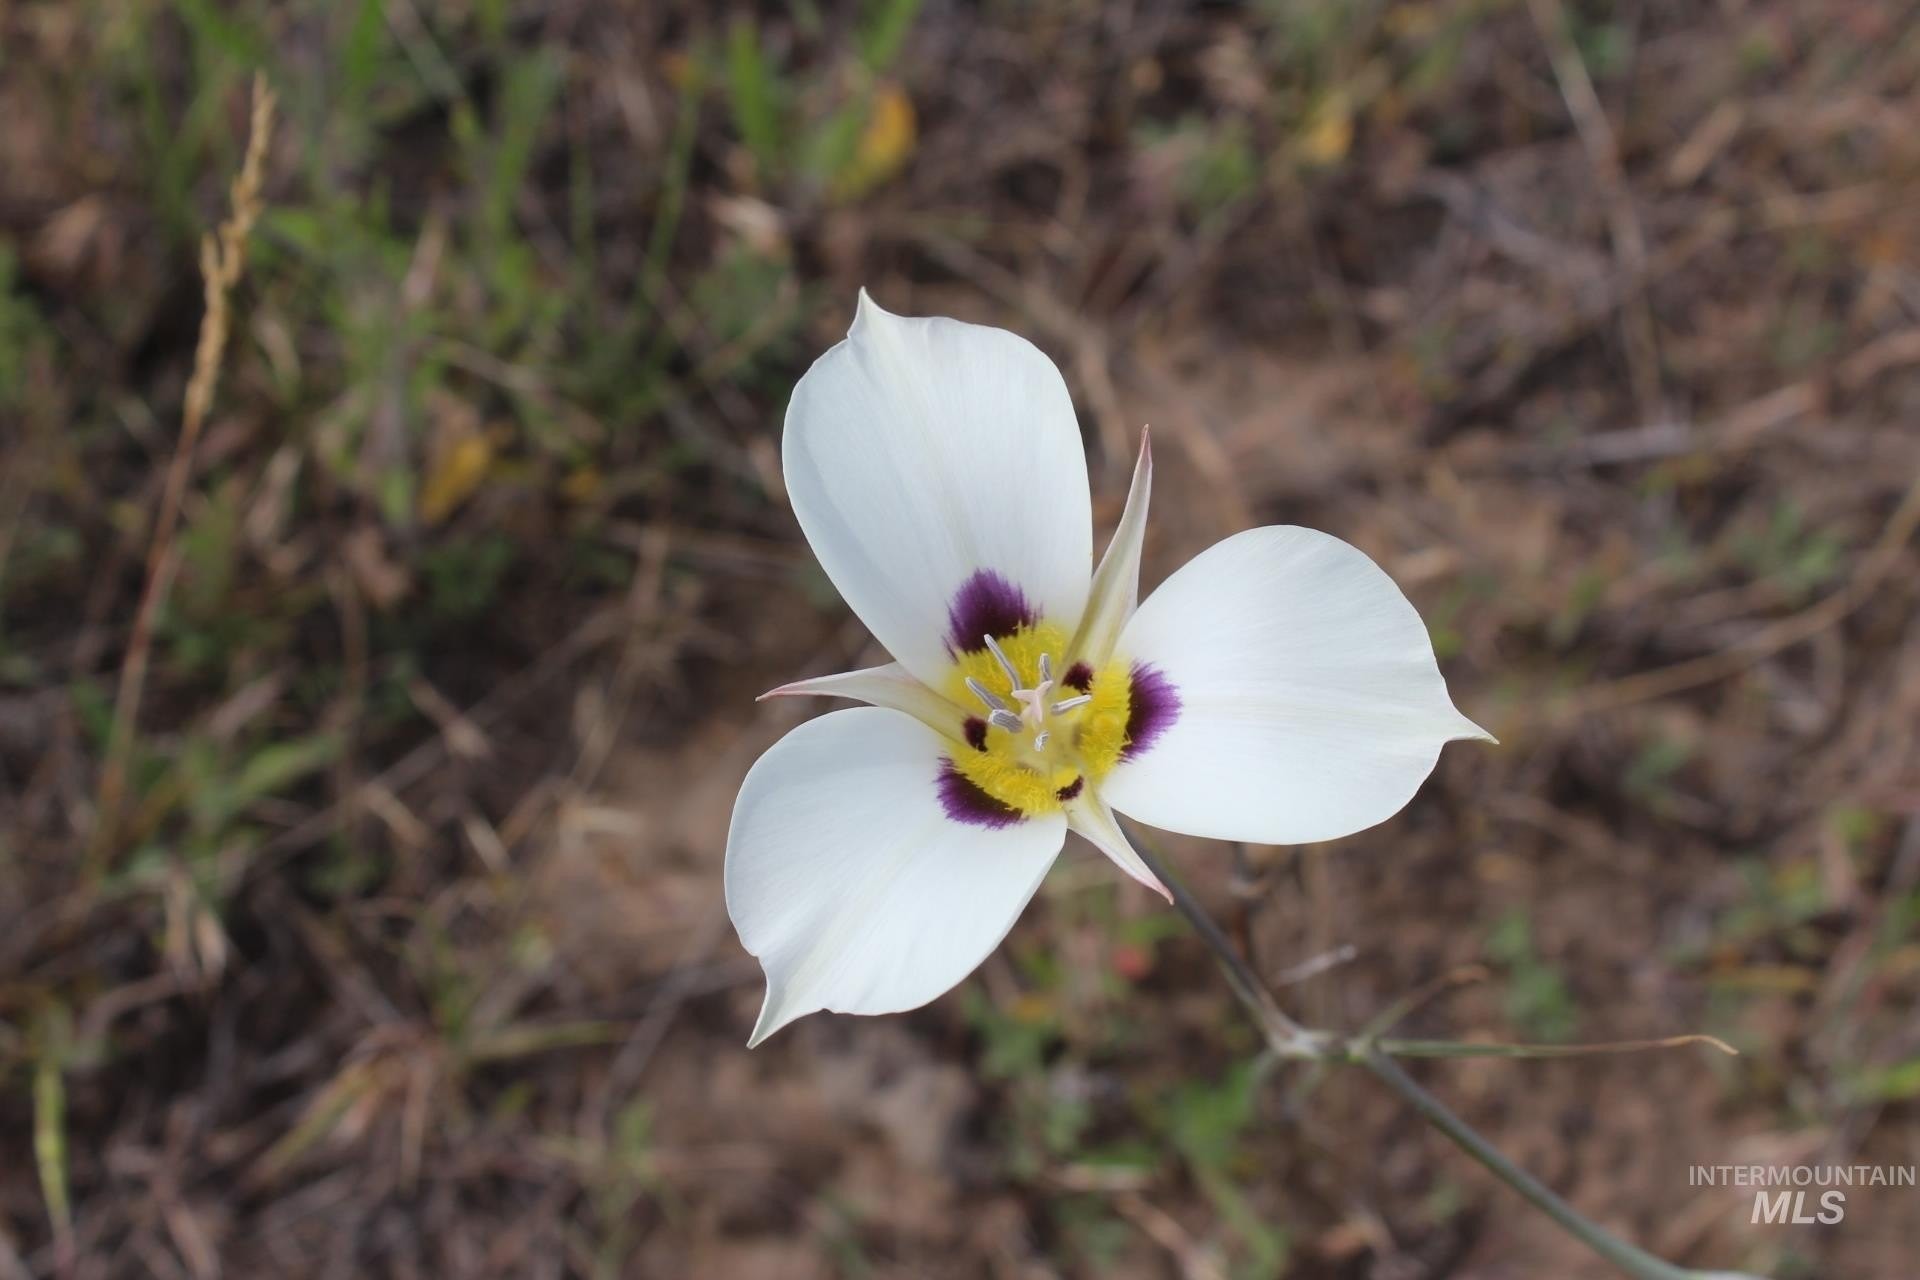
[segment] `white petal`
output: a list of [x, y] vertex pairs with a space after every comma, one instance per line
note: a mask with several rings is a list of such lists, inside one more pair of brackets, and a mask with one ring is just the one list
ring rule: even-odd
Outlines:
[[949, 737], [958, 735], [967, 713], [916, 679], [900, 663], [890, 663], [882, 666], [791, 682], [761, 695], [759, 700], [777, 697], [798, 696], [843, 697], [871, 705], [902, 711]]
[[1090, 503], [1083, 449], [1070, 397], [1058, 370], [1037, 348], [1011, 332], [944, 319], [904, 319], [883, 311], [862, 293], [857, 317], [847, 339], [819, 358], [793, 391], [783, 438], [783, 471], [795, 514], [818, 559], [849, 605], [893, 656], [923, 681], [936, 685], [949, 669], [950, 612], [962, 587], [981, 573], [997, 574], [1039, 612], [1072, 630], [1086, 601], [1091, 557]]
[[1089, 841], [1131, 877], [1171, 902], [1171, 892], [1148, 867], [1131, 844], [1115, 819], [1111, 809], [1096, 796], [1084, 794], [1067, 806], [1068, 827]]
[[1453, 708], [1423, 622], [1393, 581], [1361, 551], [1330, 535], [1295, 527], [1266, 527], [1229, 537], [1186, 564], [1145, 601], [1122, 633], [1117, 653], [1160, 670], [1180, 703], [1165, 730], [1102, 782], [1102, 795], [1116, 809], [1146, 824], [1206, 837], [1262, 843], [1301, 843], [1338, 838], [1383, 821], [1403, 807], [1428, 775], [1446, 740], [1490, 737]]
[[1143, 429], [1141, 446], [1125, 507], [1107, 550], [1095, 572], [1086, 610], [1070, 652], [1097, 667], [1106, 661], [1122, 628], [1137, 606], [1139, 573], [1151, 491], [1152, 459], [1148, 432]]
[[1066, 825], [1060, 814], [992, 828], [948, 817], [938, 788], [947, 741], [909, 717], [887, 709], [857, 708], [831, 713], [795, 728], [765, 753], [748, 772], [735, 805], [726, 851], [724, 896], [744, 947], [759, 958], [769, 980], [766, 1000], [749, 1044], [756, 1044], [790, 1021], [816, 1010], [869, 1014], [903, 1011], [930, 1001], [963, 980], [1006, 935], [1062, 846]]

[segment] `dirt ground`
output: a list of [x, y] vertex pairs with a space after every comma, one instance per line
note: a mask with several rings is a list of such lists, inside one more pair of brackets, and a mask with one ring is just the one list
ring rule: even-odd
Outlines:
[[[1362, 1075], [1275, 1066], [1181, 919], [1077, 845], [978, 975], [912, 1015], [808, 1018], [747, 1053], [761, 980], [726, 921], [719, 874], [740, 776], [807, 708], [752, 701], [766, 687], [877, 657], [800, 540], [778, 475], [779, 420], [795, 377], [846, 329], [860, 285], [890, 309], [1007, 325], [1058, 359], [1082, 412], [1103, 545], [1146, 422], [1159, 460], [1144, 587], [1226, 533], [1266, 522], [1323, 528], [1373, 554], [1422, 609], [1457, 702], [1502, 744], [1458, 744], [1396, 820], [1326, 847], [1239, 848], [1168, 838], [1165, 850], [1300, 1019], [1352, 1031], [1412, 992], [1405, 1037], [1571, 1043], [1710, 1033], [1740, 1050], [1413, 1064], [1419, 1079], [1594, 1219], [1685, 1265], [1804, 1280], [1900, 1280], [1920, 1273], [1920, 1189], [1855, 1189], [1838, 1225], [1754, 1225], [1751, 1190], [1694, 1186], [1693, 1165], [1920, 1165], [1920, 12], [1901, 2], [1586, 3], [1494, 0], [720, 5], [584, 0], [17, 0], [0, 4], [0, 1277], [1019, 1277], [1575, 1280], [1611, 1274]], [[183, 456], [182, 413], [204, 315], [199, 238], [227, 216], [256, 72], [279, 96], [211, 413]]]

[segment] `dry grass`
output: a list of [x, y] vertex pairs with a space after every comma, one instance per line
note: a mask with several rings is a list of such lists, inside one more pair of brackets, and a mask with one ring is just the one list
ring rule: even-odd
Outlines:
[[[1860, 1193], [1839, 1228], [1752, 1228], [1746, 1202], [1687, 1185], [1693, 1163], [1913, 1162], [1920, 983], [1920, 198], [1920, 25], [1896, 4], [1600, 7], [1454, 0], [1372, 6], [828, 6], [790, 18], [650, 3], [71, 5], [42, 0], [0, 15], [0, 952], [0, 1276], [343, 1276], [1590, 1276], [1587, 1261], [1360, 1079], [1260, 1073], [1229, 996], [1157, 902], [1071, 855], [1006, 945], [961, 992], [900, 1019], [810, 1019], [746, 1055], [758, 980], [720, 907], [720, 846], [738, 777], [801, 710], [751, 701], [769, 686], [872, 655], [798, 540], [777, 475], [778, 418], [792, 380], [845, 327], [858, 284], [895, 309], [988, 319], [1030, 334], [1061, 362], [1085, 416], [1100, 520], [1116, 518], [1139, 424], [1153, 423], [1158, 463], [1149, 581], [1236, 527], [1279, 520], [1326, 528], [1375, 554], [1423, 608], [1458, 699], [1504, 746], [1456, 750], [1396, 821], [1329, 848], [1172, 851], [1305, 1021], [1355, 1029], [1401, 995], [1437, 984], [1406, 1035], [1588, 1041], [1714, 1034], [1743, 1053], [1431, 1065], [1421, 1078], [1592, 1215], [1668, 1255], [1780, 1277], [1899, 1277], [1911, 1269], [1911, 1193]], [[239, 171], [259, 221], [197, 263]], [[255, 70], [280, 98], [271, 157], [246, 143]], [[205, 354], [216, 277], [232, 334]]]
[[218, 231], [202, 239], [200, 261], [205, 303], [193, 365], [184, 398], [179, 439], [167, 471], [158, 514], [149, 536], [145, 582], [122, 663], [106, 757], [102, 767], [91, 861], [99, 861], [113, 841], [126, 786], [126, 771], [150, 657], [154, 622], [179, 567], [173, 544], [196, 446], [212, 402], [231, 326], [230, 298], [244, 267], [247, 242], [261, 210], [261, 190], [276, 101], [263, 76], [255, 75], [246, 156], [230, 192], [231, 212]]

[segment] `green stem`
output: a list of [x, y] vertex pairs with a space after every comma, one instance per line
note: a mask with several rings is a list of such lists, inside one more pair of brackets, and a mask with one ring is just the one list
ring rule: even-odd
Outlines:
[[1290, 1018], [1280, 1007], [1259, 977], [1232, 947], [1222, 930], [1186, 886], [1161, 864], [1157, 850], [1141, 839], [1137, 828], [1131, 828], [1132, 841], [1141, 858], [1167, 888], [1175, 904], [1213, 953], [1235, 994], [1253, 1015], [1277, 1055], [1290, 1058], [1318, 1058], [1324, 1055], [1317, 1042], [1321, 1039]]
[[[1205, 908], [1170, 871], [1158, 851], [1132, 824], [1127, 824], [1135, 848], [1144, 863], [1168, 889], [1176, 905], [1212, 953], [1236, 995], [1255, 1018], [1275, 1054], [1283, 1058], [1358, 1063], [1409, 1104], [1427, 1122], [1564, 1229], [1626, 1275], [1639, 1280], [1756, 1280], [1752, 1277], [1728, 1272], [1705, 1273], [1677, 1267], [1635, 1247], [1590, 1221], [1549, 1188], [1508, 1159], [1462, 1119], [1410, 1077], [1388, 1053], [1397, 1042], [1354, 1041], [1305, 1028], [1282, 1011], [1267, 988], [1233, 948]], [[1432, 1042], [1404, 1042], [1416, 1048], [1432, 1049]]]
[[1584, 1217], [1560, 1196], [1510, 1160], [1408, 1075], [1398, 1063], [1377, 1050], [1360, 1059], [1365, 1066], [1441, 1133], [1576, 1238], [1627, 1275], [1648, 1280], [1698, 1280], [1699, 1274], [1666, 1262], [1617, 1237]]

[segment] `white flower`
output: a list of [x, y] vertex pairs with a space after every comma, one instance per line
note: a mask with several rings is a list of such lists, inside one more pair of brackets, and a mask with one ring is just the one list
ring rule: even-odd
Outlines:
[[826, 694], [870, 704], [809, 720], [780, 739], [749, 771], [735, 805], [726, 854], [725, 899], [744, 946], [764, 965], [769, 990], [750, 1044], [814, 1010], [875, 1014], [916, 1008], [958, 984], [1002, 940], [1074, 829], [1134, 878], [1165, 894], [1115, 822], [1114, 809], [1150, 826], [1212, 838], [1276, 844], [1330, 840], [1382, 822], [1409, 801], [1449, 739], [1489, 737], [1452, 706], [1421, 618], [1390, 578], [1361, 551], [1322, 532], [1281, 526], [1252, 529], [1215, 544], [1138, 603], [1138, 571], [1153, 468], [1145, 439], [1119, 530], [1091, 576], [1091, 509], [1084, 453], [1066, 385], [1048, 358], [1014, 333], [949, 320], [897, 318], [863, 294], [849, 337], [819, 358], [793, 391], [782, 444], [785, 478], [801, 528], [840, 593], [896, 661], [883, 667], [791, 683], [767, 695]]

